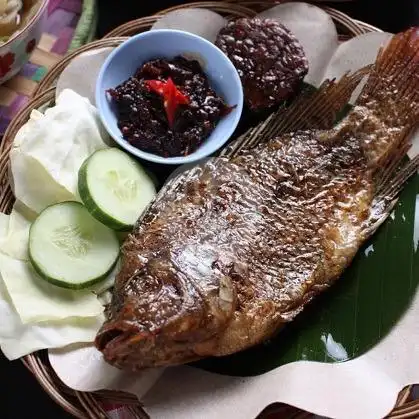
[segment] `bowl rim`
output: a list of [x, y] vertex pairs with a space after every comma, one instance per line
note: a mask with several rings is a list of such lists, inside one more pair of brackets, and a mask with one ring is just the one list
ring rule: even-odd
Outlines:
[[[235, 67], [231, 61], [216, 45], [202, 37], [186, 31], [170, 29], [158, 29], [144, 32], [133, 36], [123, 42], [112, 51], [103, 63], [96, 81], [95, 92], [95, 100], [98, 111], [99, 117], [107, 132], [115, 141], [118, 144], [128, 152], [138, 158], [158, 164], [174, 165], [178, 165], [195, 162], [206, 158], [225, 145], [225, 144], [231, 137], [238, 125], [242, 115], [244, 100], [243, 88], [240, 77]], [[235, 114], [234, 118], [226, 130], [225, 140], [205, 154], [200, 156], [195, 156], [191, 154], [187, 156], [165, 157], [144, 151], [129, 144], [125, 139], [114, 136], [106, 118], [103, 116], [103, 101], [101, 98], [103, 93], [100, 88], [102, 84], [104, 76], [109, 65], [118, 53], [128, 45], [136, 42], [141, 39], [155, 36], [157, 34], [176, 34], [184, 36], [206, 45], [213, 49], [218, 53], [235, 80], [238, 87], [239, 98], [235, 108], [234, 107]]]
[[0, 45], [0, 49], [1, 49], [8, 46], [14, 42], [14, 41], [22, 38], [26, 33], [33, 25], [42, 15], [47, 8], [48, 6], [49, 0], [40, 0], [41, 4], [39, 8], [35, 14], [29, 21], [22, 29], [17, 31], [13, 34], [10, 37], [7, 41]]

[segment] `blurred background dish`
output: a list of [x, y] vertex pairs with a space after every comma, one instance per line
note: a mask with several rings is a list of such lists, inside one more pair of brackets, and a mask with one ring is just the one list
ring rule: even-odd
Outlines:
[[28, 60], [30, 55], [37, 45], [41, 37], [47, 13], [48, 0], [0, 0], [0, 84], [6, 81], [18, 73], [23, 66]]

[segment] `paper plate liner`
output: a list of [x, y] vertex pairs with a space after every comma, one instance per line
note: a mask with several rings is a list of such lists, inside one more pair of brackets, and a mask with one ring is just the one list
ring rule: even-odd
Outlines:
[[[199, 2], [191, 4], [186, 4], [162, 11], [156, 15], [135, 20], [127, 23], [111, 31], [104, 39], [92, 42], [73, 51], [54, 66], [39, 84], [31, 101], [17, 114], [8, 127], [0, 147], [0, 212], [10, 212], [15, 199], [10, 188], [8, 177], [9, 153], [12, 142], [18, 130], [27, 121], [32, 110], [53, 103], [55, 96], [55, 85], [57, 78], [72, 59], [81, 53], [103, 47], [110, 47], [117, 46], [129, 36], [149, 30], [153, 23], [164, 13], [177, 9], [196, 7], [209, 9], [228, 17], [250, 17], [265, 9], [273, 6], [275, 2], [239, 1], [230, 0], [226, 2]], [[71, 389], [62, 383], [49, 364], [45, 351], [40, 351], [22, 358], [23, 363], [35, 377], [52, 399], [75, 417], [101, 419], [110, 417], [103, 408], [103, 401], [107, 404], [123, 404], [137, 418], [148, 418], [137, 399], [132, 395], [114, 391], [80, 392]], [[342, 12], [320, 5], [333, 19], [343, 40], [368, 32], [381, 30], [368, 24], [353, 19]], [[419, 400], [413, 400], [412, 391], [412, 386], [408, 386], [399, 395], [394, 409], [388, 417], [394, 419], [419, 418]], [[260, 416], [268, 415], [272, 419], [306, 419], [313, 416], [309, 413], [283, 404], [274, 404], [267, 407]]]

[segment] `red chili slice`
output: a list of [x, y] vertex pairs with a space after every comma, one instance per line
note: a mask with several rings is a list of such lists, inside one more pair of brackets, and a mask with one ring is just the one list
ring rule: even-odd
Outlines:
[[190, 103], [190, 99], [179, 90], [176, 86], [170, 76], [167, 81], [151, 80], [146, 80], [145, 84], [149, 90], [161, 95], [163, 99], [169, 126], [171, 128], [173, 128], [174, 121], [177, 107], [180, 105], [186, 105]]

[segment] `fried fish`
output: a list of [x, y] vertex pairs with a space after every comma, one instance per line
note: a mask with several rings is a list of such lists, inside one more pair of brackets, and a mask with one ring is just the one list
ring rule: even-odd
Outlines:
[[[368, 79], [354, 107], [340, 123], [325, 130], [327, 118], [342, 107], [365, 72], [345, 77], [339, 83], [327, 82], [308, 102], [300, 103], [298, 118], [282, 122], [282, 131], [273, 120], [258, 129], [230, 153], [207, 161], [173, 179], [164, 187], [123, 245], [121, 270], [117, 278], [107, 320], [97, 335], [96, 345], [110, 364], [135, 371], [147, 367], [179, 364], [204, 357], [230, 354], [257, 344], [270, 337], [299, 313], [310, 300], [334, 283], [351, 262], [359, 248], [389, 215], [406, 180], [418, 170], [419, 157], [406, 162], [405, 158], [409, 145], [409, 134], [419, 121], [419, 30], [414, 28], [392, 37], [388, 46], [380, 51], [374, 65], [368, 69]], [[284, 134], [285, 125], [294, 130]]]

